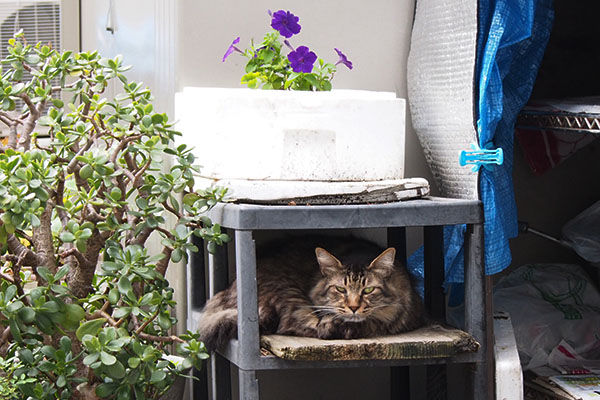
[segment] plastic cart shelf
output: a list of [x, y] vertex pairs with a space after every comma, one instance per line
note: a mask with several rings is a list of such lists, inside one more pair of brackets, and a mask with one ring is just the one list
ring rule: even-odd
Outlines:
[[[225, 247], [219, 248], [216, 254], [208, 254], [206, 266], [204, 254], [193, 255], [188, 273], [188, 326], [192, 331], [197, 325], [197, 317], [206, 299], [229, 285], [227, 254], [234, 254], [238, 296], [238, 340], [233, 340], [211, 359], [210, 381], [204, 381], [214, 399], [228, 399], [231, 395], [229, 368], [232, 362], [239, 370], [239, 391], [241, 400], [259, 400], [259, 386], [255, 371], [279, 369], [367, 367], [383, 366], [434, 365], [434, 369], [445, 363], [470, 363], [469, 390], [473, 399], [485, 399], [491, 384], [487, 370], [486, 349], [490, 332], [486, 331], [486, 303], [483, 258], [483, 211], [480, 201], [429, 197], [421, 199], [382, 204], [301, 206], [277, 206], [225, 203], [216, 205], [208, 214], [214, 223], [219, 223], [235, 239], [228, 245], [233, 247], [229, 253]], [[397, 248], [397, 257], [406, 258], [406, 227], [423, 227], [425, 263], [425, 305], [432, 319], [443, 321], [445, 312], [442, 285], [444, 278], [443, 255], [443, 226], [466, 223], [465, 252], [465, 322], [464, 333], [479, 344], [478, 350], [441, 352], [432, 357], [429, 351], [428, 356], [394, 357], [385, 359], [323, 360], [292, 360], [276, 357], [261, 349], [258, 323], [255, 246], [253, 234], [258, 231], [317, 230], [336, 230], [370, 228], [387, 228], [388, 244]], [[399, 399], [403, 390], [400, 386], [406, 383], [407, 377], [398, 372], [392, 383], [392, 397]], [[195, 386], [193, 399], [204, 399], [208, 395]], [[396, 368], [391, 371], [407, 370]]]

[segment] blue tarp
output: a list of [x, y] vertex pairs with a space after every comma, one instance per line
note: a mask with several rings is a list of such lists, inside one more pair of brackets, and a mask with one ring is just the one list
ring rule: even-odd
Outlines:
[[[484, 148], [490, 143], [493, 148], [503, 148], [505, 162], [500, 166], [494, 165], [491, 169], [481, 168], [479, 192], [484, 208], [485, 262], [486, 274], [496, 274], [510, 265], [511, 257], [508, 240], [517, 235], [517, 215], [512, 178], [514, 125], [518, 114], [529, 98], [550, 33], [553, 20], [553, 9], [552, 0], [479, 0], [479, 24], [476, 74], [479, 78], [477, 106], [478, 115], [477, 126], [480, 147]], [[463, 244], [464, 226], [446, 227], [444, 236], [445, 250], [446, 283], [464, 282]], [[423, 277], [423, 252], [421, 248], [409, 258], [409, 270], [416, 276]]]

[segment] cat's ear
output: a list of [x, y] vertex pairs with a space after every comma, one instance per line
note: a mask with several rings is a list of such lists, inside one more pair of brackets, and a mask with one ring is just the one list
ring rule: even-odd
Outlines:
[[322, 248], [318, 247], [315, 250], [316, 256], [322, 273], [326, 276], [330, 276], [334, 274], [339, 272], [343, 267], [341, 262], [335, 257], [327, 251]]
[[393, 271], [394, 267], [395, 254], [396, 252], [395, 248], [389, 248], [384, 251], [376, 258], [369, 264], [368, 270], [375, 272], [384, 276], [388, 276]]

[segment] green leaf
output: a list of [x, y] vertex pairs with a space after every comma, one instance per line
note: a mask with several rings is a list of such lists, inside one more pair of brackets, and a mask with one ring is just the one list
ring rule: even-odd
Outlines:
[[63, 278], [67, 275], [69, 271], [69, 266], [67, 265], [65, 265], [60, 268], [59, 269], [55, 275], [55, 280], [59, 280]]
[[133, 369], [137, 368], [140, 364], [141, 360], [137, 357], [132, 357], [128, 359], [128, 363], [129, 367]]
[[36, 313], [35, 312], [32, 308], [28, 307], [24, 307], [18, 311], [18, 315], [22, 322], [26, 324], [30, 324], [35, 318]]
[[117, 379], [121, 379], [125, 377], [126, 373], [125, 369], [122, 363], [118, 361], [117, 361], [107, 369], [106, 372], [111, 378]]
[[57, 302], [53, 300], [50, 300], [46, 302], [40, 307], [40, 311], [42, 311], [48, 313], [58, 313], [60, 310], [60, 306]]
[[304, 77], [305, 80], [309, 82], [312, 86], [317, 87], [319, 86], [319, 83], [316, 77], [312, 74], [305, 74]]
[[123, 276], [119, 279], [118, 284], [118, 289], [121, 294], [131, 299], [134, 299], [134, 297], [132, 285], [128, 278], [125, 276]]
[[97, 396], [101, 398], [105, 398], [111, 396], [116, 390], [119, 386], [119, 384], [117, 383], [111, 382], [113, 383], [102, 383], [97, 386], [95, 392]]
[[158, 323], [161, 328], [165, 330], [169, 329], [172, 326], [171, 321], [168, 315], [162, 313], [158, 315]]
[[18, 342], [22, 342], [23, 338], [22, 337], [21, 332], [15, 319], [16, 318], [10, 318], [9, 321], [9, 325], [10, 331], [14, 339]]
[[66, 336], [62, 336], [59, 342], [60, 344], [60, 348], [66, 353], [70, 352], [71, 350], [72, 343], [70, 338]]
[[85, 180], [89, 179], [92, 175], [93, 171], [92, 166], [88, 164], [87, 164], [82, 167], [81, 167], [79, 171], [79, 175], [81, 179]]
[[41, 352], [47, 357], [53, 359], [55, 359], [56, 350], [51, 346], [47, 345], [41, 348]]
[[8, 305], [6, 309], [9, 313], [13, 313], [18, 311], [19, 310], [24, 307], [24, 305], [22, 301], [18, 300]]
[[54, 330], [54, 326], [51, 319], [45, 315], [43, 314], [39, 314], [39, 312], [36, 316], [35, 322], [38, 327], [43, 333], [48, 334], [52, 334]]
[[80, 325], [76, 332], [76, 336], [80, 341], [84, 335], [89, 334], [93, 336], [96, 336], [101, 328], [105, 324], [106, 320], [105, 318], [100, 318], [88, 321], [87, 321]]
[[129, 387], [125, 386], [121, 386], [118, 391], [117, 393], [116, 400], [131, 400], [132, 398], [131, 396]]
[[120, 298], [120, 296], [119, 292], [117, 288], [114, 288], [110, 290], [108, 295], [108, 299], [111, 305], [116, 305]]
[[166, 378], [166, 373], [162, 370], [156, 370], [152, 372], [150, 379], [150, 383], [156, 383], [160, 382]]
[[179, 248], [178, 248], [174, 250], [173, 251], [171, 254], [171, 261], [175, 263], [177, 263], [181, 261], [183, 257], [183, 251]]
[[45, 372], [53, 372], [56, 370], [56, 366], [54, 363], [47, 361], [42, 361], [37, 366], [40, 371]]
[[165, 122], [165, 118], [160, 114], [154, 114], [152, 117], [152, 123], [156, 125], [159, 125]]
[[178, 239], [186, 239], [188, 235], [189, 230], [186, 226], [182, 224], [178, 224], [175, 229], [175, 234]]
[[63, 101], [59, 99], [54, 99], [53, 97], [52, 101], [53, 105], [58, 108], [60, 108], [64, 107], [64, 103]]
[[17, 288], [15, 285], [11, 285], [7, 287], [4, 293], [4, 302], [7, 303], [11, 301], [14, 297], [17, 292]]
[[67, 380], [65, 376], [65, 375], [60, 374], [62, 375], [59, 375], [56, 381], [56, 383], [57, 387], [61, 388], [67, 385]]
[[88, 355], [83, 359], [83, 363], [88, 366], [92, 364], [98, 360], [100, 356], [100, 353], [92, 353]]
[[116, 357], [110, 354], [103, 351], [100, 354], [100, 358], [101, 362], [105, 365], [110, 366], [116, 363], [117, 360]]
[[122, 195], [122, 191], [117, 187], [113, 187], [110, 192], [110, 196], [113, 200], [117, 201], [121, 200]]
[[45, 281], [50, 282], [54, 282], [54, 277], [48, 268], [44, 267], [38, 267], [37, 270], [37, 272]]
[[70, 232], [66, 231], [63, 231], [60, 235], [60, 239], [62, 242], [71, 243], [71, 242], [75, 241], [75, 235]]
[[19, 359], [27, 363], [28, 364], [32, 364], [34, 361], [34, 357], [32, 351], [26, 348], [18, 350], [18, 355]]
[[113, 312], [113, 317], [116, 319], [124, 318], [130, 314], [132, 310], [131, 307], [120, 307]]
[[152, 125], [152, 117], [148, 115], [144, 115], [144, 116], [141, 121], [143, 126], [147, 128]]
[[65, 309], [65, 318], [70, 322], [76, 323], [84, 319], [85, 317], [85, 310], [80, 306], [76, 304], [66, 304]]

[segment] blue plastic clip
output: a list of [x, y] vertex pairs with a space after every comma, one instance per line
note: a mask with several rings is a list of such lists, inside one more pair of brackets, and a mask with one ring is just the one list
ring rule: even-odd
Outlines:
[[492, 164], [501, 165], [504, 161], [502, 148], [494, 149], [492, 147], [493, 145], [490, 141], [482, 150], [478, 145], [474, 144], [471, 145], [472, 151], [462, 151], [460, 155], [459, 162], [461, 166], [469, 165], [473, 165], [472, 170], [474, 172], [478, 171], [482, 165], [488, 170], [492, 168]]

